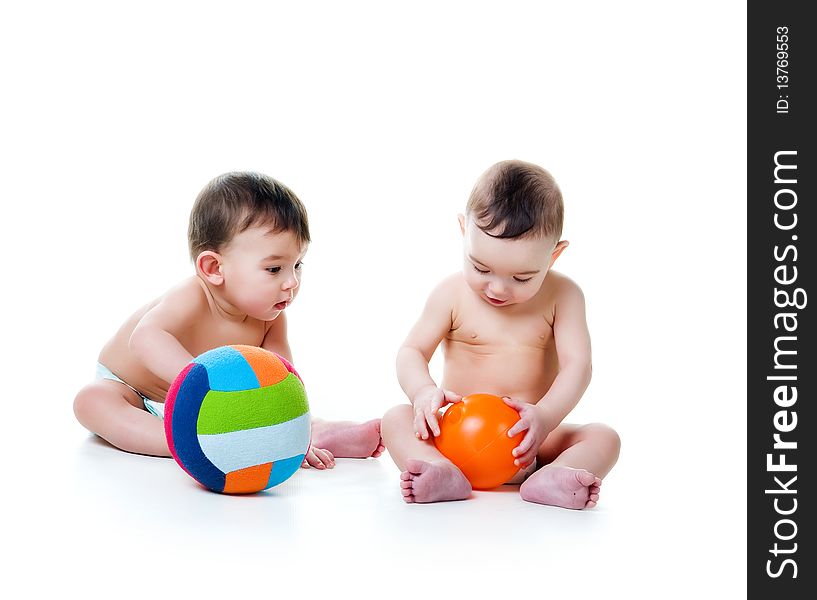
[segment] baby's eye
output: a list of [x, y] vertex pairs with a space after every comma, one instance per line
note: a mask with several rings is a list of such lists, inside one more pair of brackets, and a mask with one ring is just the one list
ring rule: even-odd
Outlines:
[[473, 265], [475, 270], [480, 273], [482, 274], [486, 274], [489, 273], [489, 270], [483, 270], [479, 268], [475, 265]]
[[300, 270], [303, 266], [303, 261], [300, 261], [295, 264], [295, 268], [296, 270]]
[[532, 277], [522, 279], [524, 278], [522, 278], [514, 277], [514, 280], [520, 283], [525, 283], [530, 281], [534, 278]]
[[281, 267], [277, 266], [275, 267], [270, 267], [266, 269], [266, 270], [272, 274], [277, 274], [281, 269]]

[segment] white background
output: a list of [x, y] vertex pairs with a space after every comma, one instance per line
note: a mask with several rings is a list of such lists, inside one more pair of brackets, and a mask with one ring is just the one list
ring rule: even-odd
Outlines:
[[[4, 495], [12, 502], [2, 516], [9, 583], [140, 596], [162, 589], [213, 592], [225, 583], [189, 582], [174, 572], [209, 527], [230, 542], [228, 556], [212, 561], [256, 572], [259, 593], [275, 593], [280, 577], [327, 594], [342, 585], [367, 586], [364, 595], [480, 592], [685, 597], [704, 589], [734, 598], [745, 593], [745, 123], [745, 6], [739, 2], [425, 3], [133, 3], [71, 2], [0, 9], [3, 266]], [[367, 537], [396, 519], [421, 527], [422, 519], [386, 494], [387, 512], [374, 505], [347, 518], [359, 525], [310, 527], [294, 527], [296, 554], [280, 543], [242, 545], [242, 532], [263, 510], [243, 519], [239, 502], [217, 504], [225, 523], [173, 520], [150, 529], [151, 515], [163, 508], [150, 487], [176, 478], [175, 464], [110, 452], [72, 419], [72, 396], [90, 379], [100, 346], [132, 311], [193, 272], [186, 251], [187, 216], [197, 192], [211, 177], [229, 170], [262, 170], [292, 187], [308, 208], [313, 239], [298, 300], [288, 311], [295, 364], [307, 382], [313, 414], [337, 419], [371, 419], [403, 399], [394, 374], [394, 355], [434, 284], [461, 265], [457, 217], [477, 176], [490, 164], [511, 157], [542, 164], [557, 178], [565, 197], [567, 249], [555, 267], [575, 279], [586, 293], [594, 356], [594, 380], [570, 421], [603, 421], [617, 428], [623, 439], [622, 459], [606, 480], [596, 514], [546, 510], [553, 535], [525, 525], [540, 518], [526, 506], [481, 560], [473, 542], [442, 534], [408, 543]], [[148, 483], [136, 502], [110, 490], [132, 475]], [[377, 463], [375, 479], [396, 487], [396, 471], [386, 456]], [[458, 519], [460, 533], [487, 526], [462, 519], [463, 508], [445, 508], [444, 519]], [[305, 478], [304, 485], [337, 506], [327, 485]], [[179, 508], [210, 501], [181, 495]], [[501, 515], [491, 514], [493, 533], [504, 531]]]

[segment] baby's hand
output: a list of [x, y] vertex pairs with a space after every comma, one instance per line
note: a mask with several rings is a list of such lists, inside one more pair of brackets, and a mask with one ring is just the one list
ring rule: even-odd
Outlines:
[[530, 465], [536, 457], [538, 450], [551, 430], [548, 424], [544, 410], [539, 406], [507, 397], [503, 397], [504, 402], [515, 409], [520, 413], [520, 420], [508, 430], [508, 436], [512, 437], [523, 431], [528, 430], [520, 444], [512, 452], [515, 457], [514, 464], [520, 468], [524, 468]]
[[319, 469], [330, 469], [334, 467], [335, 463], [333, 454], [327, 450], [323, 449], [317, 448], [310, 444], [304, 460], [301, 466], [303, 468], [313, 467]]
[[434, 436], [438, 436], [440, 432], [437, 413], [442, 406], [448, 403], [460, 402], [462, 398], [459, 394], [439, 388], [433, 385], [429, 385], [422, 388], [417, 392], [412, 400], [414, 411], [414, 428], [416, 437], [423, 440], [429, 439], [429, 428]]

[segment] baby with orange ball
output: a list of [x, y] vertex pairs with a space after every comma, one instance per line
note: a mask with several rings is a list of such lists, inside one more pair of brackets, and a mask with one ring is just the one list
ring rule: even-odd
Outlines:
[[[397, 354], [398, 381], [410, 402], [390, 409], [382, 419], [381, 431], [384, 443], [401, 471], [400, 488], [406, 503], [467, 499], [476, 486], [450, 458], [458, 453], [440, 434], [440, 409], [449, 404], [467, 403], [476, 395], [495, 395], [519, 414], [501, 434], [513, 439], [510, 461], [517, 470], [508, 483], [521, 483], [520, 496], [527, 501], [574, 509], [591, 508], [597, 504], [602, 480], [617, 461], [621, 441], [614, 430], [603, 424], [574, 425], [562, 422], [577, 404], [591, 379], [591, 350], [583, 294], [575, 282], [550, 268], [569, 244], [561, 238], [563, 215], [562, 195], [552, 176], [541, 167], [520, 161], [503, 161], [492, 166], [479, 178], [470, 195], [465, 214], [458, 216], [465, 249], [463, 270], [443, 280], [432, 292], [420, 317]], [[444, 351], [444, 373], [441, 387], [429, 375], [428, 363], [440, 342]]]

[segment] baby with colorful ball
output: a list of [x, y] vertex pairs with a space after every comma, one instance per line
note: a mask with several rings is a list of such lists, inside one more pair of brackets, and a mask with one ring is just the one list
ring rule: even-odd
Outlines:
[[[98, 358], [96, 379], [80, 390], [74, 401], [74, 414], [83, 426], [122, 450], [140, 454], [176, 457], [187, 471], [211, 490], [240, 492], [275, 486], [302, 464], [320, 469], [333, 468], [336, 457], [375, 458], [383, 452], [379, 418], [360, 423], [310, 420], [303, 385], [293, 367], [285, 313], [299, 292], [304, 256], [311, 241], [306, 208], [290, 189], [267, 175], [251, 172], [232, 172], [214, 178], [198, 194], [190, 215], [187, 242], [196, 273], [135, 311], [104, 346]], [[166, 401], [164, 424], [156, 408]]]

